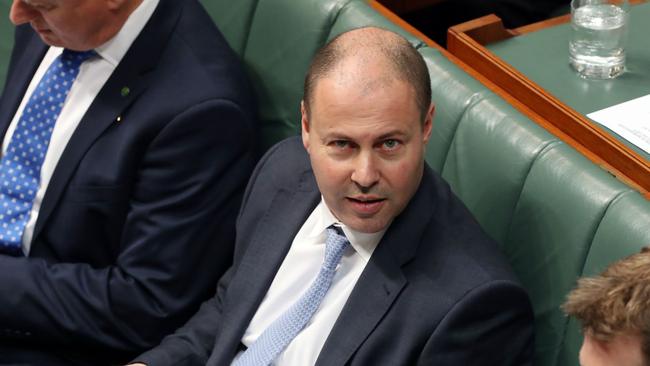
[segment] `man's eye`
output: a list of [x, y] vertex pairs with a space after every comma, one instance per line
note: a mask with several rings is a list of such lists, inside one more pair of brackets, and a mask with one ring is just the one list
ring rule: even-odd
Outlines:
[[382, 146], [384, 149], [389, 150], [393, 150], [399, 147], [400, 143], [399, 141], [393, 139], [390, 139], [383, 141]]
[[333, 146], [339, 149], [344, 149], [349, 147], [350, 145], [351, 144], [347, 141], [343, 140], [337, 140], [332, 142]]

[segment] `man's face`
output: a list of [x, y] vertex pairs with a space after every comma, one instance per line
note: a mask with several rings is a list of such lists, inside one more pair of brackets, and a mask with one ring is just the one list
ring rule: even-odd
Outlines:
[[115, 27], [110, 23], [112, 11], [118, 2], [105, 0], [13, 0], [10, 15], [11, 21], [16, 25], [29, 23], [47, 45], [63, 47], [79, 51], [84, 51], [97, 47], [112, 37], [116, 32]]
[[371, 233], [385, 229], [405, 207], [419, 186], [422, 175], [425, 146], [430, 136], [433, 107], [429, 109], [424, 124], [415, 100], [415, 93], [412, 87], [404, 82], [395, 80], [363, 81], [346, 80], [346, 76], [335, 75], [318, 80], [315, 88], [308, 118], [303, 102], [302, 113], [302, 133], [303, 143], [310, 156], [311, 164], [320, 190], [328, 206], [339, 220], [353, 229], [362, 232]]
[[598, 340], [586, 333], [580, 353], [580, 366], [610, 366], [614, 365], [637, 366], [645, 366], [642, 350], [641, 337], [636, 335], [619, 335], [607, 342]]

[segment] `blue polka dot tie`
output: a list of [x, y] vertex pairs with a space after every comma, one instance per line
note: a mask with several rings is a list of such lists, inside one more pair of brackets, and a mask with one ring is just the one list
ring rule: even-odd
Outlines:
[[22, 236], [37, 191], [39, 187], [41, 167], [44, 160], [55, 123], [71, 87], [78, 74], [80, 65], [91, 56], [95, 55], [95, 51], [78, 52], [65, 50], [51, 64], [33, 92], [25, 106], [5, 153], [0, 162], [0, 253], [15, 255], [22, 255]]
[[338, 264], [344, 251], [349, 244], [348, 239], [335, 228], [331, 226], [327, 230], [327, 235], [324, 261], [316, 278], [302, 296], [283, 314], [272, 323], [246, 351], [234, 362], [232, 366], [266, 366], [271, 364], [274, 360], [307, 324], [319, 306], [330, 286]]

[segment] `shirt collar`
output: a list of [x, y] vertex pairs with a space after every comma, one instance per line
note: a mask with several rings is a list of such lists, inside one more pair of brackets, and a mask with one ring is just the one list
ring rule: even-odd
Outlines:
[[132, 12], [125, 23], [117, 34], [109, 40], [95, 49], [98, 55], [108, 62], [114, 67], [116, 67], [129, 49], [148, 21], [157, 7], [159, 0], [143, 0], [141, 4]]
[[375, 233], [364, 233], [354, 230], [338, 220], [332, 213], [322, 197], [321, 200], [315, 210], [319, 212], [317, 216], [317, 220], [311, 231], [308, 235], [314, 237], [325, 235], [325, 231], [329, 226], [334, 225], [341, 227], [352, 247], [361, 257], [364, 261], [368, 262], [371, 256], [384, 234], [386, 229], [380, 231]]

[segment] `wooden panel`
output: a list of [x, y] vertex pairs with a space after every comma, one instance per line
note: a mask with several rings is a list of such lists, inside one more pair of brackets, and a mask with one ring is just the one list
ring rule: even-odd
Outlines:
[[597, 164], [640, 191], [643, 195], [650, 199], [650, 162], [629, 148], [584, 116], [566, 105], [488, 50], [482, 45], [567, 21], [568, 15], [513, 30], [504, 29], [500, 20], [495, 14], [450, 28], [448, 32], [447, 49], [479, 74], [486, 76], [499, 88], [543, 119], [537, 122], [575, 148]]
[[500, 18], [493, 14], [491, 14], [461, 24], [453, 27], [457, 33], [464, 33], [480, 44], [483, 45], [507, 39], [518, 35], [517, 31], [510, 30], [505, 28]]

